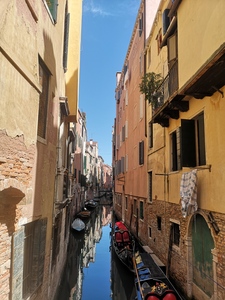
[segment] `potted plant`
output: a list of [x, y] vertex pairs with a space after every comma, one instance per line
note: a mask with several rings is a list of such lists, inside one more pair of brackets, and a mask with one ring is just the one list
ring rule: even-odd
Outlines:
[[158, 99], [159, 98], [162, 96], [162, 93], [158, 90], [163, 80], [160, 74], [157, 74], [153, 72], [148, 72], [150, 73], [146, 73], [142, 78], [142, 81], [139, 86], [140, 90], [141, 93], [145, 94], [145, 100], [149, 100], [147, 101], [152, 104], [154, 108], [156, 108]]

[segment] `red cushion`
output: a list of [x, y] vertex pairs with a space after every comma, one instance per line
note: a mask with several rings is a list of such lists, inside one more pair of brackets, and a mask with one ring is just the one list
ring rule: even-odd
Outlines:
[[125, 242], [129, 242], [130, 240], [129, 233], [126, 231], [124, 231], [123, 234], [123, 241]]
[[116, 242], [118, 243], [122, 243], [123, 239], [122, 241], [122, 234], [120, 232], [116, 232], [115, 234]]
[[146, 298], [144, 299], [148, 300], [159, 300], [160, 298], [154, 295], [150, 295]]
[[176, 295], [172, 292], [168, 291], [170, 292], [166, 292], [168, 293], [163, 297], [163, 300], [177, 300], [177, 299]]

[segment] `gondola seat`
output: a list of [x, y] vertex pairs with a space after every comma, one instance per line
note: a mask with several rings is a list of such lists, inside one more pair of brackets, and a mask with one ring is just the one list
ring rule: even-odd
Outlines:
[[123, 246], [123, 238], [122, 233], [118, 231], [119, 232], [115, 232], [115, 240], [117, 244], [118, 248], [122, 248]]
[[130, 237], [128, 231], [124, 231], [123, 234], [123, 239], [124, 245], [130, 245], [131, 243]]

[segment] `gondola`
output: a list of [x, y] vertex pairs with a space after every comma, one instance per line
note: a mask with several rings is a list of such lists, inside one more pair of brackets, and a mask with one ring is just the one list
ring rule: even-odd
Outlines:
[[92, 210], [96, 208], [98, 204], [97, 202], [92, 199], [93, 200], [87, 200], [85, 203], [85, 208], [89, 210]]
[[135, 242], [133, 237], [129, 232], [127, 228], [123, 222], [119, 221], [120, 222], [116, 222], [113, 228], [112, 233], [112, 245], [115, 252], [118, 257], [123, 264], [132, 272], [134, 272], [133, 264], [132, 259], [134, 254]]
[[160, 268], [154, 261], [148, 253], [142, 253], [136, 252], [133, 258], [133, 261], [135, 273], [135, 288], [137, 297], [135, 298], [138, 300], [180, 300], [182, 299], [172, 284]]
[[80, 211], [78, 214], [77, 212], [77, 217], [82, 219], [86, 219], [90, 217], [91, 213], [91, 211], [87, 210], [84, 210]]

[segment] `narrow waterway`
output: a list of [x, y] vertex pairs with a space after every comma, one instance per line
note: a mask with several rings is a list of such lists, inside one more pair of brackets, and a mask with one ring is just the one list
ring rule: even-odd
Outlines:
[[61, 282], [55, 300], [87, 300], [91, 299], [106, 300], [110, 299], [115, 300], [135, 300], [134, 281], [134, 277], [119, 261], [111, 247], [111, 223], [112, 209], [110, 205], [99, 205], [92, 213], [90, 218], [86, 223], [86, 231], [80, 233], [71, 231], [70, 235], [70, 239], [65, 268], [61, 278]]

